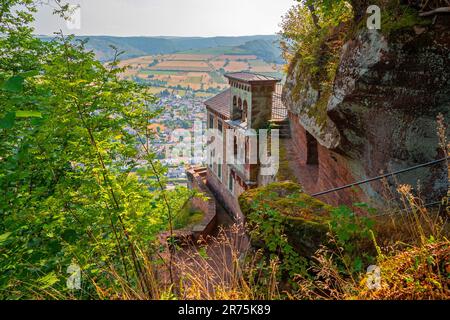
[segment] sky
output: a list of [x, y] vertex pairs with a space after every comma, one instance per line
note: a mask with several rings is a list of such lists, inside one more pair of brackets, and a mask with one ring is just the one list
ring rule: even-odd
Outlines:
[[66, 2], [79, 6], [80, 10], [74, 12], [72, 22], [68, 24], [62, 19], [53, 15], [53, 7], [44, 4], [36, 15], [36, 20], [34, 24], [36, 34], [43, 35], [50, 35], [61, 29], [64, 33], [73, 33], [77, 35], [147, 36], [198, 36], [202, 37], [219, 36], [230, 36], [274, 34], [280, 30], [279, 25], [281, 18], [295, 2], [294, 0], [66, 0]]

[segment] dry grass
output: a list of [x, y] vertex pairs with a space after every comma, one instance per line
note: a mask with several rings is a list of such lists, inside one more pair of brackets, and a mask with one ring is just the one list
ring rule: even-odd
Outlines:
[[279, 296], [276, 278], [277, 263], [272, 261], [270, 267], [271, 272], [269, 276], [263, 279], [264, 285], [264, 290], [255, 289], [261, 287], [251, 280], [251, 276], [261, 271], [257, 269], [258, 255], [249, 248], [247, 237], [241, 226], [236, 225], [227, 230], [221, 230], [217, 236], [210, 239], [199, 248], [194, 246], [184, 250], [183, 254], [177, 257], [175, 265], [179, 279], [178, 297], [182, 299], [235, 300], [277, 299]]
[[435, 212], [430, 212], [425, 208], [419, 207], [407, 188], [403, 185], [402, 190], [409, 201], [405, 203], [408, 207], [403, 210], [403, 215], [399, 214], [378, 216], [375, 220], [375, 229], [378, 235], [373, 238], [373, 244], [378, 251], [377, 264], [381, 271], [381, 289], [369, 289], [366, 283], [368, 278], [362, 273], [359, 277], [345, 276], [340, 272], [335, 260], [341, 255], [340, 248], [333, 251], [325, 247], [316, 252], [315, 259], [310, 271], [315, 275], [313, 279], [299, 276], [298, 281], [300, 289], [291, 296], [297, 299], [406, 299], [412, 300], [423, 299], [450, 299], [450, 242], [447, 237], [450, 233], [447, 221]]
[[381, 287], [377, 290], [369, 290], [365, 284], [366, 279], [362, 280], [361, 289], [356, 298], [360, 299], [409, 300], [450, 299], [450, 282], [449, 278], [450, 270], [450, 242], [445, 239], [440, 241], [413, 247], [404, 251], [399, 251], [396, 255], [382, 259], [379, 263], [381, 268]]
[[[131, 286], [112, 269], [111, 276], [120, 285], [106, 289], [97, 287], [98, 295], [105, 299], [192, 299], [215, 300], [306, 299], [450, 299], [450, 255], [449, 226], [445, 217], [422, 206], [420, 200], [411, 194], [411, 189], [407, 186], [399, 186], [399, 190], [403, 198], [403, 207], [394, 214], [386, 214], [375, 217], [374, 236], [370, 244], [378, 253], [376, 265], [381, 268], [381, 287], [374, 291], [366, 286], [367, 279], [365, 274], [351, 274], [343, 272], [337, 261], [345, 255], [344, 249], [337, 246], [324, 246], [316, 252], [308, 275], [298, 275], [295, 279], [298, 285], [297, 289], [289, 288], [279, 282], [277, 275], [281, 261], [271, 260], [261, 269], [261, 262], [265, 260], [262, 252], [254, 252], [249, 245], [249, 240], [242, 226], [234, 226], [226, 230], [221, 230], [217, 236], [180, 248], [173, 253], [173, 269], [176, 279], [171, 283], [167, 269], [167, 263], [154, 264], [156, 260], [168, 261], [169, 247], [159, 257], [153, 256], [146, 257], [143, 253], [145, 270], [144, 285]], [[333, 234], [329, 233], [329, 242], [336, 241]], [[362, 253], [367, 250], [366, 246], [358, 248]]]
[[[223, 299], [227, 300], [288, 299], [450, 299], [450, 274], [449, 207], [448, 196], [444, 198], [440, 210], [426, 208], [418, 195], [413, 194], [412, 187], [405, 185], [399, 185], [397, 191], [401, 197], [401, 207], [392, 205], [386, 212], [373, 217], [375, 223], [371, 241], [356, 248], [361, 255], [367, 252], [370, 245], [376, 254], [376, 264], [381, 270], [380, 287], [371, 290], [367, 284], [368, 277], [365, 273], [355, 274], [342, 269], [342, 262], [345, 252], [331, 232], [328, 235], [329, 242], [335, 245], [324, 246], [315, 253], [309, 269], [309, 274], [297, 275], [295, 280], [298, 285], [296, 289], [279, 282], [278, 271], [282, 261], [267, 260], [261, 251], [253, 251], [249, 244], [249, 240], [243, 226], [234, 226], [226, 230], [220, 230], [218, 235], [173, 251], [171, 255], [168, 247], [161, 253], [148, 254], [139, 250], [144, 268], [138, 284], [131, 285], [111, 267], [107, 271], [115, 285], [106, 288], [94, 283], [98, 296], [103, 299], [204, 299], [208, 300]], [[450, 155], [450, 147], [447, 142], [443, 122], [438, 119], [441, 147], [445, 148], [445, 154]], [[176, 276], [170, 280], [167, 263], [170, 256], [173, 260], [173, 272]], [[46, 295], [58, 298], [58, 293], [49, 291]]]
[[[448, 225], [444, 219], [437, 219], [436, 214], [418, 206], [409, 189], [404, 186], [400, 189], [404, 193], [406, 209], [404, 215], [390, 215], [388, 221], [384, 215], [382, 220], [377, 219], [375, 230], [378, 234], [373, 239], [372, 245], [377, 247], [378, 256], [376, 264], [381, 268], [381, 287], [377, 290], [368, 289], [365, 274], [350, 275], [339, 268], [337, 260], [345, 254], [340, 246], [323, 247], [316, 252], [308, 275], [299, 275], [294, 279], [299, 286], [295, 290], [280, 283], [277, 274], [281, 261], [270, 260], [261, 268], [261, 262], [266, 261], [261, 251], [253, 251], [243, 227], [235, 225], [228, 229], [221, 229], [217, 236], [193, 243], [173, 251], [173, 272], [175, 276], [171, 282], [168, 271], [169, 249], [166, 245], [164, 252], [149, 254], [138, 249], [143, 268], [139, 283], [131, 284], [110, 266], [107, 272], [111, 281], [107, 286], [103, 286], [90, 279], [95, 288], [99, 299], [147, 300], [152, 299], [214, 300], [311, 299], [450, 299], [450, 242], [448, 238]], [[58, 299], [62, 298], [58, 292], [48, 289], [43, 296]], [[385, 229], [388, 224], [390, 228], [382, 233], [378, 231]], [[329, 239], [332, 243], [334, 238], [330, 232]], [[76, 295], [68, 298], [77, 299]]]
[[98, 296], [102, 299], [146, 300], [150, 299], [215, 300], [243, 300], [280, 299], [276, 277], [278, 262], [272, 260], [266, 270], [271, 270], [268, 276], [263, 277], [258, 266], [260, 254], [251, 250], [248, 244], [248, 239], [241, 225], [234, 225], [227, 229], [221, 229], [216, 237], [211, 237], [204, 241], [189, 244], [173, 252], [173, 272], [176, 276], [171, 283], [167, 267], [170, 252], [167, 246], [163, 254], [147, 256], [141, 251], [139, 252], [143, 259], [144, 271], [140, 283], [133, 286], [113, 269], [107, 270], [117, 286], [105, 288], [95, 284]]
[[[361, 275], [360, 279], [345, 277], [339, 271], [334, 259], [339, 256], [339, 252], [332, 252], [324, 247], [316, 253], [315, 262], [310, 270], [316, 275], [313, 279], [299, 277], [298, 281], [300, 290], [292, 296], [296, 298], [319, 299], [402, 299], [407, 300], [430, 299], [450, 299], [450, 227], [448, 221], [450, 217], [450, 182], [449, 180], [447, 196], [442, 199], [441, 205], [434, 209], [426, 208], [420, 197], [413, 194], [411, 186], [405, 185], [399, 185], [397, 191], [401, 198], [401, 207], [392, 202], [386, 212], [374, 217], [375, 221], [373, 243], [378, 253], [377, 264], [381, 271], [381, 278], [380, 287], [375, 289], [369, 289], [367, 285], [367, 276]], [[439, 144], [444, 154], [450, 157], [450, 145], [447, 141], [446, 128], [443, 116], [439, 115], [437, 119], [438, 127]], [[395, 197], [390, 191], [386, 196], [388, 200]], [[447, 160], [448, 173], [450, 178], [450, 167]]]

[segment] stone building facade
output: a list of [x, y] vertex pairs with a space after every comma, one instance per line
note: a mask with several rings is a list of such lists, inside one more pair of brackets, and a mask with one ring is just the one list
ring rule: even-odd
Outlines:
[[244, 72], [225, 74], [231, 87], [205, 102], [207, 113], [207, 128], [213, 132], [208, 138], [208, 160], [206, 181], [209, 187], [216, 197], [236, 220], [242, 219], [242, 215], [237, 199], [245, 190], [272, 182], [275, 178], [275, 174], [269, 175], [264, 173], [262, 164], [267, 163], [262, 161], [259, 150], [261, 139], [267, 139], [260, 136], [261, 129], [268, 129], [273, 120], [282, 120], [287, 116], [287, 112], [281, 102], [281, 93], [282, 89], [279, 79], [262, 75]]

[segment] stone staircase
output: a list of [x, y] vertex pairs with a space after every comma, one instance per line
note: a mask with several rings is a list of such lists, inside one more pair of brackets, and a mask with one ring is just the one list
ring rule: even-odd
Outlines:
[[284, 139], [285, 138], [290, 138], [291, 136], [289, 119], [275, 119], [271, 120], [270, 121], [270, 125], [271, 129], [278, 129], [280, 133], [280, 138]]

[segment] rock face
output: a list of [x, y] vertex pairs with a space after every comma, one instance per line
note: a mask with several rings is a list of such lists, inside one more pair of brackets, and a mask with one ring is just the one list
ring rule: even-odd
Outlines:
[[[326, 187], [331, 185], [338, 186], [345, 182], [351, 182], [427, 162], [444, 157], [444, 152], [439, 146], [435, 119], [439, 113], [443, 114], [446, 124], [450, 124], [450, 16], [437, 16], [432, 25], [393, 31], [387, 36], [376, 30], [361, 30], [344, 45], [332, 90], [326, 96], [326, 104], [322, 114], [310, 112], [324, 97], [324, 93], [316, 90], [309, 84], [307, 77], [301, 75], [298, 66], [292, 66], [283, 93], [283, 99], [290, 112], [290, 118], [293, 123], [293, 139], [297, 141], [298, 153], [307, 153], [308, 145], [304, 143], [303, 128], [319, 142], [319, 154], [317, 183]], [[420, 183], [422, 195], [429, 201], [438, 199], [446, 194], [448, 186], [447, 167], [442, 164], [417, 170], [397, 176], [395, 183], [406, 183], [416, 186]], [[358, 199], [378, 198], [383, 189], [380, 182], [362, 186]], [[332, 169], [341, 176], [332, 177], [325, 173]]]

